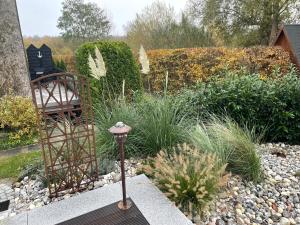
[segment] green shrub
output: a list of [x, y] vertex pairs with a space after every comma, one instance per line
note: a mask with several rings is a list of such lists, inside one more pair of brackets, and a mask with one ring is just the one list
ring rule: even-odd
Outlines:
[[76, 63], [75, 56], [72, 54], [67, 54], [65, 55], [53, 55], [53, 58], [54, 62], [62, 62], [64, 63], [63, 68], [64, 66], [64, 71], [68, 71], [68, 72], [77, 74], [78, 72], [76, 68]]
[[36, 132], [36, 113], [32, 103], [31, 99], [19, 96], [10, 96], [6, 95], [0, 99], [0, 129], [1, 129], [8, 133], [8, 145], [15, 145], [25, 141], [27, 139], [31, 139]]
[[[122, 83], [125, 79], [125, 86], [126, 94], [131, 94], [132, 91], [141, 90], [142, 88], [142, 84], [139, 69], [137, 64], [130, 49], [126, 43], [122, 42], [100, 41], [82, 44], [76, 51], [76, 66], [80, 74], [91, 78], [91, 85], [93, 98], [99, 97], [100, 94], [103, 94], [103, 90], [107, 90], [108, 94], [120, 95], [122, 88]], [[104, 60], [107, 72], [106, 77], [102, 77], [100, 81], [90, 77], [90, 69], [88, 63], [88, 57], [90, 53], [94, 59], [95, 55], [95, 50], [96, 46], [100, 51]]]
[[220, 158], [222, 163], [228, 163], [227, 169], [233, 173], [241, 175], [244, 179], [251, 180], [256, 182], [260, 180], [261, 176], [261, 165], [260, 158], [256, 151], [254, 134], [255, 133], [246, 128], [242, 129], [239, 125], [228, 118], [221, 120], [214, 117], [205, 125], [204, 124], [198, 125], [192, 130], [190, 137], [191, 143], [197, 148], [206, 153], [211, 153], [215, 154]]
[[277, 79], [261, 79], [259, 75], [255, 74], [241, 74], [237, 75], [231, 74], [226, 74], [223, 79], [213, 80], [208, 83], [203, 83], [199, 84], [195, 91], [187, 91], [180, 95], [177, 101], [180, 102], [181, 108], [192, 118], [206, 118], [207, 112], [215, 114], [220, 116], [227, 115], [239, 124], [246, 124], [256, 127], [258, 131], [265, 131], [265, 141], [277, 141], [295, 143], [300, 143], [300, 106], [299, 102], [300, 96], [300, 79], [292, 68], [289, 73], [284, 76], [279, 75]]
[[169, 86], [168, 90], [172, 92], [178, 92], [179, 89], [190, 86], [209, 79], [221, 73], [225, 70], [229, 70], [233, 72], [237, 72], [244, 70], [250, 73], [258, 73], [262, 77], [272, 77], [273, 70], [280, 68], [279, 71], [285, 73], [288, 69], [291, 62], [288, 52], [283, 51], [281, 47], [261, 47], [246, 48], [199, 48], [167, 49], [151, 50], [147, 52], [150, 63], [150, 74], [142, 77], [143, 78], [148, 90], [149, 83], [151, 92], [162, 92], [164, 88], [165, 72], [169, 71]]
[[184, 144], [175, 149], [172, 153], [169, 154], [162, 151], [153, 159], [151, 159], [149, 163], [142, 168], [146, 173], [152, 177], [162, 191], [178, 206], [189, 215], [202, 214], [211, 200], [213, 200], [217, 192], [222, 185], [226, 184], [227, 176], [224, 176], [224, 172], [226, 165], [220, 166], [218, 159], [214, 154], [203, 154], [198, 149], [194, 149]]
[[54, 61], [54, 63], [55, 67], [62, 70], [63, 71], [67, 71], [67, 67], [65, 61], [64, 63], [63, 59], [59, 59], [61, 60]]

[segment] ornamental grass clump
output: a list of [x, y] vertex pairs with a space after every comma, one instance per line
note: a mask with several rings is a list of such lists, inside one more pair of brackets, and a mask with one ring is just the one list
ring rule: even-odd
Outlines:
[[140, 116], [134, 106], [127, 103], [123, 101], [119, 101], [115, 100], [117, 101], [111, 102], [112, 106], [108, 106], [104, 104], [97, 104], [97, 107], [94, 108], [95, 114], [95, 122], [97, 129], [96, 135], [97, 145], [97, 152], [99, 156], [109, 158], [117, 158], [118, 154], [116, 143], [113, 136], [109, 133], [108, 129], [120, 121], [125, 123], [132, 127], [132, 130], [126, 141], [126, 146], [125, 150], [126, 154], [126, 157], [140, 157], [144, 155], [148, 155], [144, 151], [142, 147], [143, 141], [140, 131], [138, 127], [140, 123]]
[[196, 148], [192, 148], [185, 144], [182, 144], [175, 148], [173, 152], [169, 154], [162, 150], [156, 157], [149, 160], [147, 165], [143, 166], [143, 171], [148, 175], [152, 177], [158, 186], [168, 197], [171, 200], [184, 212], [189, 216], [193, 217], [196, 215], [202, 215], [209, 205], [209, 204], [214, 198], [220, 187], [226, 184], [228, 175], [224, 175], [226, 164], [220, 166], [219, 160], [215, 154], [207, 153], [209, 154], [203, 153]]
[[222, 163], [228, 163], [227, 170], [231, 172], [242, 176], [244, 179], [256, 182], [261, 179], [261, 160], [256, 150], [255, 143], [258, 138], [255, 138], [254, 132], [246, 128], [247, 127], [242, 128], [235, 122], [228, 118], [221, 120], [212, 116], [209, 122], [195, 126], [190, 135], [191, 143], [197, 148], [206, 153], [212, 153], [217, 155], [220, 159]]
[[149, 156], [153, 156], [157, 154], [161, 149], [170, 149], [178, 144], [185, 142], [186, 136], [186, 132], [187, 122], [185, 116], [180, 113], [181, 109], [175, 104], [166, 96], [162, 98], [156, 98], [150, 97], [146, 100], [139, 104], [139, 115], [141, 116], [141, 120], [139, 126], [141, 133], [143, 141], [145, 152], [147, 152]]
[[214, 120], [210, 125], [210, 130], [215, 139], [220, 145], [224, 146], [224, 152], [222, 153], [225, 157], [228, 164], [228, 169], [233, 173], [241, 175], [244, 179], [251, 180], [255, 182], [259, 181], [261, 178], [261, 161], [259, 156], [256, 150], [255, 142], [255, 138], [252, 131], [245, 127], [242, 129], [237, 123], [227, 118], [222, 122], [218, 120]]

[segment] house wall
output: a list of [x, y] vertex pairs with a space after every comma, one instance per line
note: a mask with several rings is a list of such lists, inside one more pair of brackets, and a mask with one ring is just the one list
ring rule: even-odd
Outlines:
[[292, 63], [294, 63], [298, 68], [300, 71], [300, 63], [299, 63], [294, 55], [294, 54], [287, 38], [285, 34], [283, 33], [285, 32], [281, 32], [281, 33], [276, 42], [274, 45], [276, 46], [280, 46], [289, 53]]

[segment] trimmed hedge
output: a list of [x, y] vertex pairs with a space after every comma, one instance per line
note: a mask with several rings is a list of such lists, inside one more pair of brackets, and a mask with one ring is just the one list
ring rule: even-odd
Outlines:
[[225, 70], [229, 70], [233, 72], [238, 71], [242, 69], [251, 73], [258, 73], [263, 77], [270, 77], [274, 69], [280, 68], [280, 72], [286, 72], [291, 62], [290, 61], [289, 54], [279, 47], [255, 47], [251, 48], [202, 48], [180, 49], [169, 49], [151, 50], [147, 52], [150, 62], [150, 72], [149, 76], [143, 76], [145, 85], [148, 90], [150, 81], [150, 91], [157, 92], [163, 91], [166, 71], [169, 71], [169, 80], [168, 91], [176, 91], [180, 88], [196, 84], [200, 81], [205, 81], [211, 77]]
[[259, 131], [265, 131], [265, 141], [276, 141], [294, 143], [300, 143], [300, 79], [294, 69], [293, 70], [284, 76], [279, 75], [278, 79], [261, 79], [257, 74], [248, 74], [233, 76], [227, 74], [227, 78], [200, 84], [194, 91], [187, 91], [176, 98], [185, 114], [188, 114], [190, 118], [206, 118], [208, 112], [221, 116], [227, 115], [240, 124], [246, 124], [251, 127], [253, 126]]
[[[76, 53], [76, 65], [78, 70], [80, 74], [90, 77], [92, 80], [91, 84], [93, 96], [98, 96], [106, 86], [109, 91], [117, 95], [121, 94], [122, 88], [122, 83], [125, 78], [125, 83], [126, 95], [134, 91], [142, 89], [142, 85], [139, 68], [136, 62], [130, 49], [127, 44], [123, 42], [101, 41], [82, 44], [77, 50]], [[95, 47], [98, 47], [103, 57], [105, 64], [107, 72], [106, 77], [100, 81], [100, 82], [90, 76], [90, 69], [88, 63], [88, 58], [89, 52], [95, 58]]]

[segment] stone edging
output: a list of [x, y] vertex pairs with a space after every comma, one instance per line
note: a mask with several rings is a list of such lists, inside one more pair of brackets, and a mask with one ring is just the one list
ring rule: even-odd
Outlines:
[[0, 153], [0, 158], [3, 157], [7, 157], [16, 155], [20, 153], [26, 153], [40, 150], [41, 149], [39, 143], [35, 143], [37, 144], [33, 144], [25, 146], [21, 146], [11, 149], [5, 150], [1, 150]]

